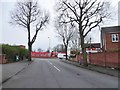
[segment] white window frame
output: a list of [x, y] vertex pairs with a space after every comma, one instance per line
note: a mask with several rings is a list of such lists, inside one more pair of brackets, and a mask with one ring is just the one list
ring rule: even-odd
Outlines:
[[[113, 34], [111, 35], [112, 37], [111, 36], [112, 42], [119, 42], [119, 35], [117, 34]], [[118, 40], [116, 40], [116, 38], [118, 38]], [[115, 39], [114, 41], [113, 38], [115, 38]], [[116, 37], [116, 36], [117, 36], [118, 37]]]

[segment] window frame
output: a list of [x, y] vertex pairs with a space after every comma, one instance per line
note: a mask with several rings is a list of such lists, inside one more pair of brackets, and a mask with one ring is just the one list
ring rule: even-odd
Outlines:
[[[119, 42], [119, 35], [117, 34], [111, 34], [112, 43], [113, 42]], [[116, 37], [114, 41], [113, 38], [113, 37], [117, 35], [118, 40], [116, 40]]]

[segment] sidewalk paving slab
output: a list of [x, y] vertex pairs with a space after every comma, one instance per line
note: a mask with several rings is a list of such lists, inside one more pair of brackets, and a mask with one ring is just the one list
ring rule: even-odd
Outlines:
[[28, 62], [27, 60], [20, 60], [22, 61], [14, 62], [15, 63], [2, 64], [2, 82], [0, 82], [0, 84], [4, 83], [5, 82], [15, 75], [22, 71], [24, 69], [33, 62], [31, 61], [32, 62]]

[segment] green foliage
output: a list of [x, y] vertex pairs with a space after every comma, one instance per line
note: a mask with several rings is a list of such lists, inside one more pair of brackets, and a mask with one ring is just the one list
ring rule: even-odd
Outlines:
[[2, 47], [2, 54], [6, 54], [6, 58], [8, 61], [9, 62], [10, 60], [10, 63], [12, 59], [12, 61], [15, 60], [15, 56], [18, 55], [19, 56], [19, 60], [22, 59], [24, 58], [22, 57], [27, 57], [28, 51], [27, 49], [21, 48], [18, 46], [12, 46], [7, 44], [3, 44]]

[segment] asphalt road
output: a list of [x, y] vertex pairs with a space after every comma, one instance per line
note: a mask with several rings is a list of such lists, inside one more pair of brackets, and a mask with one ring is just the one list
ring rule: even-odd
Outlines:
[[71, 65], [60, 61], [59, 59], [35, 59], [35, 61], [25, 69], [22, 71], [17, 75], [13, 77], [3, 84], [2, 88], [118, 88], [118, 79], [117, 77], [113, 77], [105, 74], [103, 74], [96, 72], [88, 70]]

